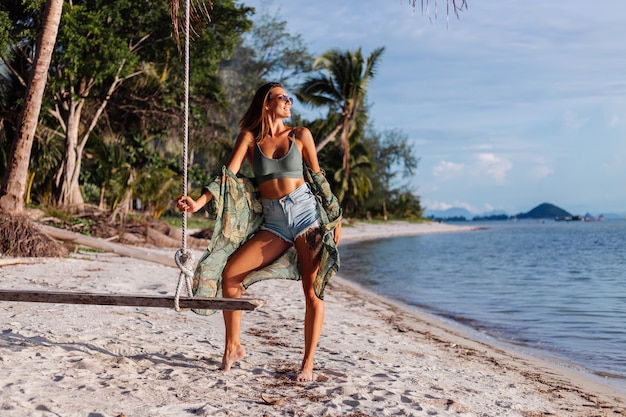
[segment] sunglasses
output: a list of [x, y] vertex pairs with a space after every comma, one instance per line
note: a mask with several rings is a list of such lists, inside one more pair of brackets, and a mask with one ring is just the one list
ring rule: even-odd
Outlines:
[[286, 95], [280, 94], [276, 96], [271, 99], [277, 99], [281, 100], [285, 103], [290, 102], [288, 103], [293, 104], [293, 99]]

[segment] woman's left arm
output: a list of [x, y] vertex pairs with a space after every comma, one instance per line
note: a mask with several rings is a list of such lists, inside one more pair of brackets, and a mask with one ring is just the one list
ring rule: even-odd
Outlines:
[[303, 158], [307, 165], [314, 173], [318, 173], [321, 171], [318, 159], [314, 140], [312, 135], [309, 129], [305, 127], [301, 127], [296, 130], [296, 136], [302, 144], [302, 152]]
[[[321, 168], [320, 168], [315, 145], [312, 135], [308, 128], [302, 127], [299, 133], [300, 139], [303, 145], [302, 151], [303, 159], [312, 171], [317, 174], [321, 172]], [[338, 245], [341, 238], [341, 219], [337, 224], [333, 232], [333, 239], [336, 245]]]

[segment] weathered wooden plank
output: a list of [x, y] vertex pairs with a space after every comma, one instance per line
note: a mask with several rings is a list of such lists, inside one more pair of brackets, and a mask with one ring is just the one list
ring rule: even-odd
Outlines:
[[[169, 308], [174, 308], [174, 296], [155, 296], [108, 294], [65, 292], [26, 291], [16, 290], [0, 290], [0, 301], [21, 302], [29, 302], [63, 304], [103, 305], [112, 306], [162, 307]], [[264, 301], [259, 299], [235, 298], [213, 298], [179, 297], [179, 308], [207, 309], [212, 310], [253, 310], [263, 305]]]
[[168, 257], [155, 254], [149, 250], [111, 242], [101, 239], [88, 236], [73, 232], [44, 225], [37, 225], [40, 229], [53, 238], [60, 240], [76, 243], [76, 244], [98, 249], [120, 255], [162, 264], [169, 266], [176, 267], [174, 259], [174, 254], [175, 250], [172, 251], [172, 256]]

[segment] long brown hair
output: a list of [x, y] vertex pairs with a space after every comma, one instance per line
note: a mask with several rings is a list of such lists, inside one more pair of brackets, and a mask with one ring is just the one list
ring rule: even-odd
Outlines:
[[256, 141], [259, 142], [269, 133], [269, 116], [266, 109], [265, 104], [269, 96], [270, 90], [276, 87], [282, 87], [280, 83], [274, 82], [270, 82], [258, 88], [248, 108], [242, 117], [239, 122], [239, 127], [241, 131], [249, 131], [253, 134]]

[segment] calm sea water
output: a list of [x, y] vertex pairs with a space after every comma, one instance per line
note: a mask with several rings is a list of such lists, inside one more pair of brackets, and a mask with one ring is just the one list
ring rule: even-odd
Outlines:
[[626, 390], [626, 220], [607, 220], [598, 222], [504, 222], [468, 223], [486, 227], [478, 231], [403, 237], [358, 243], [342, 247], [341, 275], [377, 293], [471, 327], [490, 337], [556, 358], [597, 375], [618, 388]]

